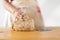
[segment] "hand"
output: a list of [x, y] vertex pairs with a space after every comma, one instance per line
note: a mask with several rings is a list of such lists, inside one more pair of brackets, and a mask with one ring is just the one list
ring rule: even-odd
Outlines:
[[14, 16], [19, 17], [22, 15], [23, 15], [23, 13], [19, 7], [18, 9], [16, 9], [14, 13], [13, 12]]

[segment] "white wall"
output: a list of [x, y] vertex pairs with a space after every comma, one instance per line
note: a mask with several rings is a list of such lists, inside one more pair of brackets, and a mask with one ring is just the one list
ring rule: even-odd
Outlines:
[[[41, 10], [44, 21], [45, 26], [60, 26], [60, 0], [38, 0], [40, 8], [41, 8]], [[8, 16], [8, 15], [9, 11], [8, 13], [3, 7], [2, 4], [2, 0], [0, 0], [0, 26], [5, 26], [6, 24], [6, 20]]]
[[[9, 13], [4, 7], [2, 1], [4, 0], [0, 0], [0, 27], [5, 26], [3, 27], [7, 26], [8, 20], [7, 19], [9, 15]], [[7, 23], [6, 24], [6, 22], [7, 22]]]
[[60, 0], [37, 0], [39, 1], [39, 5], [41, 9], [44, 20], [45, 26], [60, 26]]

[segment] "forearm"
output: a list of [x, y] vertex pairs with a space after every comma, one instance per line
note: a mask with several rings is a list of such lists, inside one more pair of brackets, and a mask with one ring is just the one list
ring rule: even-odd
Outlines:
[[17, 8], [11, 4], [8, 0], [3, 0], [3, 4], [4, 6], [9, 12], [13, 13], [18, 10], [17, 9]]

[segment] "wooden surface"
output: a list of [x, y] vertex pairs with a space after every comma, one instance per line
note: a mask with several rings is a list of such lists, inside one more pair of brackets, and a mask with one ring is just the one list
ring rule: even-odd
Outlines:
[[60, 40], [60, 28], [58, 27], [56, 28], [49, 28], [52, 30], [48, 31], [36, 31], [26, 32], [22, 32], [10, 31], [12, 32], [8, 31], [4, 31], [4, 30], [0, 28], [0, 40]]

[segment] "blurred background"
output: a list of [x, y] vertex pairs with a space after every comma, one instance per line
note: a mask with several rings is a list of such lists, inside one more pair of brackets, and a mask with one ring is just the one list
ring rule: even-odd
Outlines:
[[[38, 2], [38, 4], [41, 10], [41, 12], [43, 19], [45, 27], [51, 27], [52, 25], [52, 27], [56, 26], [60, 26], [60, 0], [37, 0]], [[0, 0], [0, 27], [4, 26], [4, 28], [7, 24], [5, 23], [8, 22], [7, 16], [8, 18], [9, 16], [9, 12], [8, 11], [4, 9], [2, 2], [4, 0]], [[9, 23], [10, 23], [10, 22], [9, 21]]]

